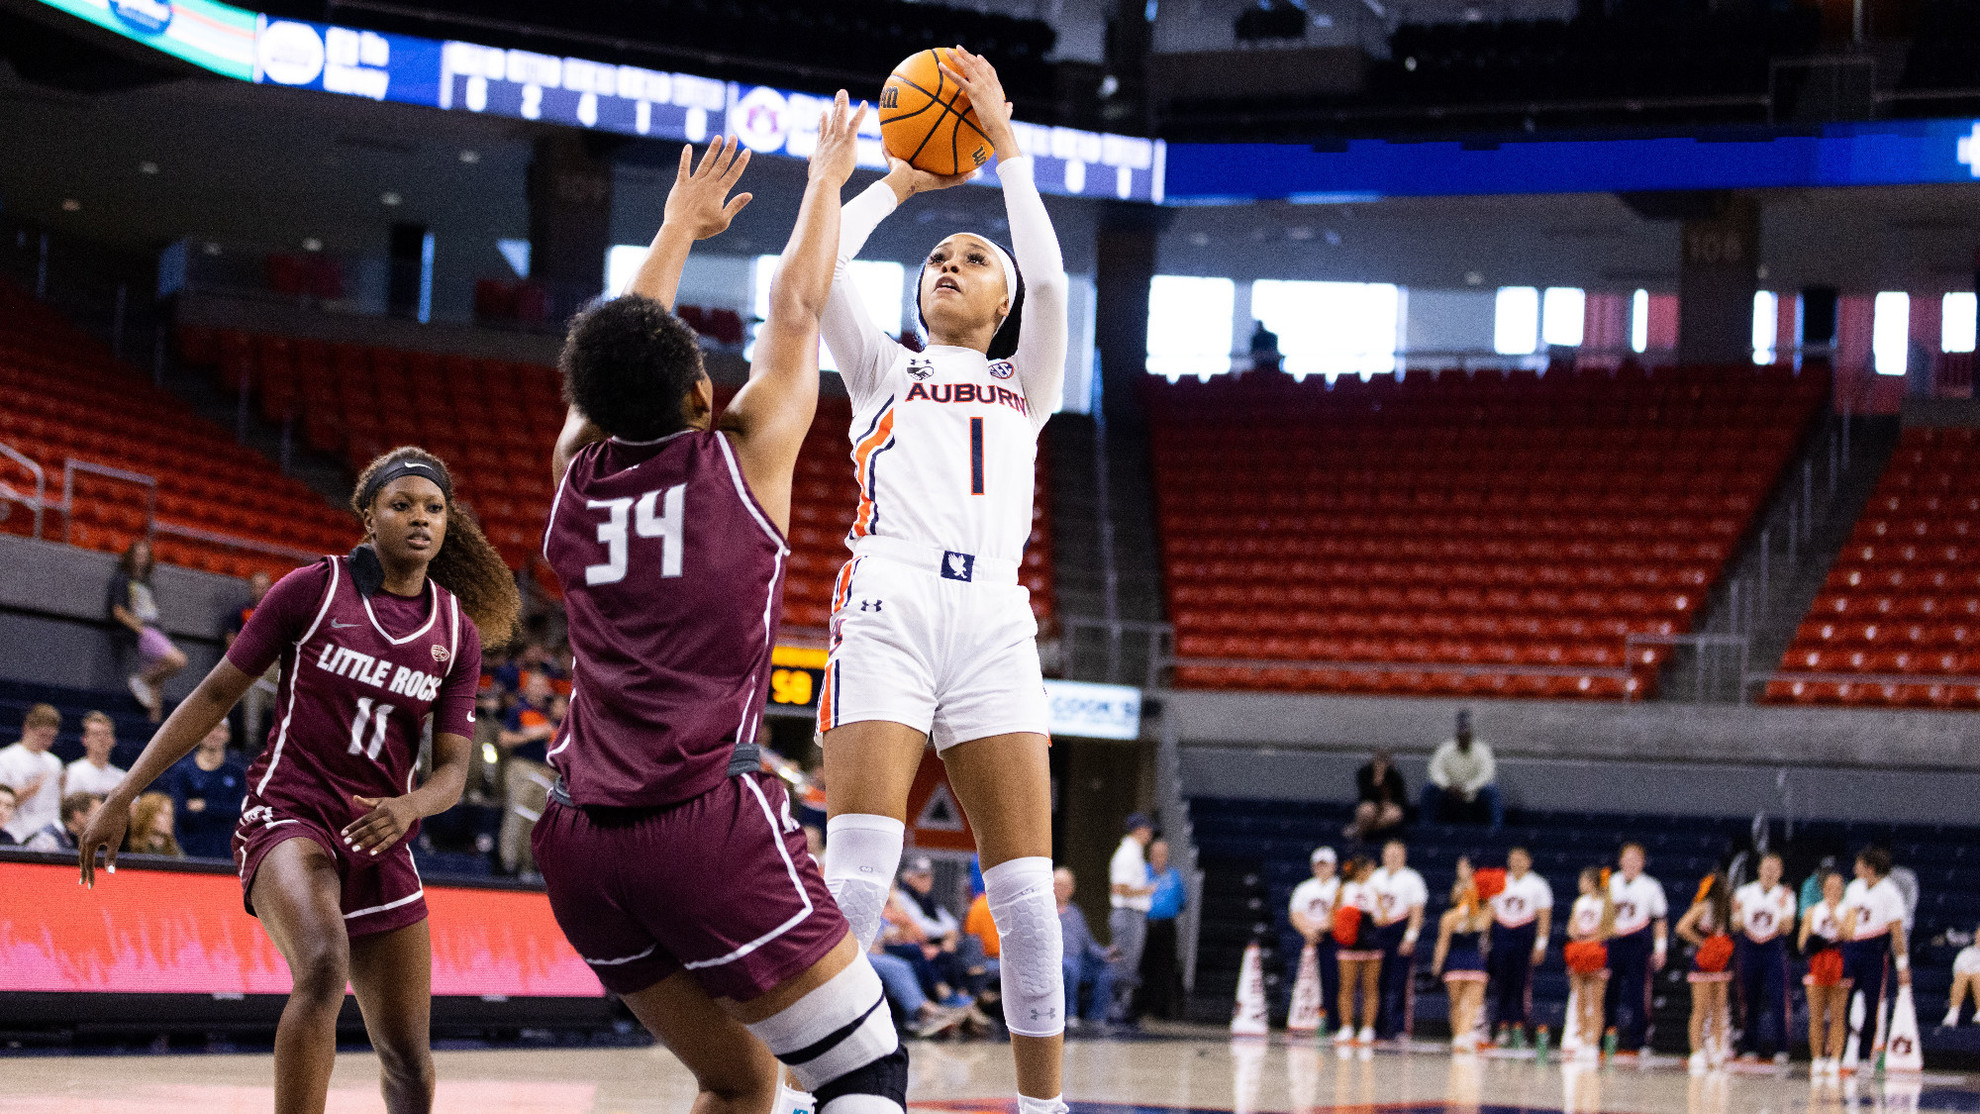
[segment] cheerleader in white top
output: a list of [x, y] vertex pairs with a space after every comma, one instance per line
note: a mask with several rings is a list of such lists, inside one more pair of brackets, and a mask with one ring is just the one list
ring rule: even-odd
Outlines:
[[1730, 968], [1735, 946], [1728, 930], [1732, 920], [1732, 901], [1724, 874], [1716, 871], [1702, 881], [1693, 902], [1674, 929], [1681, 940], [1695, 949], [1687, 981], [1691, 987], [1692, 1005], [1689, 1029], [1691, 1053], [1689, 1067], [1694, 1074], [1722, 1066], [1731, 1048], [1728, 992], [1733, 973]]
[[1980, 932], [1976, 932], [1975, 942], [1963, 948], [1955, 957], [1952, 967], [1954, 979], [1949, 998], [1949, 1009], [1942, 1022], [1942, 1027], [1951, 1028], [1959, 1024], [1962, 1006], [1970, 993], [1975, 997], [1976, 1009], [1980, 1009]]
[[[1845, 976], [1851, 980], [1855, 991], [1863, 996], [1866, 1018], [1881, 1018], [1887, 967], [1895, 966], [1900, 985], [1911, 985], [1906, 934], [1907, 901], [1889, 876], [1892, 864], [1889, 851], [1873, 846], [1860, 851], [1855, 861], [1855, 879], [1846, 887], [1842, 905], [1844, 917], [1841, 949]], [[1873, 1055], [1883, 1049], [1873, 1046]], [[1876, 1031], [1881, 1038], [1881, 1023]]]
[[1635, 1056], [1648, 1045], [1652, 975], [1663, 968], [1667, 955], [1668, 909], [1664, 889], [1656, 879], [1644, 873], [1647, 858], [1641, 843], [1624, 843], [1619, 854], [1619, 871], [1610, 877], [1609, 888], [1616, 910], [1614, 932], [1607, 945], [1610, 972], [1608, 1016], [1618, 1035], [1618, 1055]]
[[[1342, 882], [1334, 908], [1332, 934], [1338, 945], [1339, 987], [1337, 1044], [1344, 1047], [1356, 1043], [1371, 1046], [1375, 1038], [1374, 1028], [1384, 950], [1375, 936], [1372, 918], [1380, 902], [1369, 881], [1375, 870], [1374, 862], [1364, 856], [1354, 856], [1342, 868]], [[1358, 989], [1360, 1004], [1360, 1028], [1356, 1028], [1356, 1002]]]
[[1571, 908], [1563, 957], [1569, 973], [1570, 997], [1576, 1006], [1576, 1016], [1568, 1018], [1566, 1023], [1577, 1026], [1580, 1057], [1592, 1059], [1598, 1056], [1603, 1034], [1604, 999], [1609, 977], [1606, 941], [1613, 935], [1617, 911], [1611, 894], [1607, 870], [1591, 866], [1584, 869], [1579, 875], [1579, 895]]
[[1029, 597], [1017, 574], [1031, 529], [1036, 437], [1061, 400], [1067, 344], [1067, 287], [1059, 245], [1010, 121], [1010, 108], [995, 69], [983, 59], [957, 47], [945, 72], [965, 93], [995, 151], [1014, 247], [1010, 253], [982, 235], [957, 232], [933, 246], [918, 275], [917, 302], [929, 345], [917, 354], [886, 335], [867, 317], [846, 275], [847, 264], [882, 220], [916, 193], [958, 185], [967, 177], [938, 178], [896, 161], [886, 177], [844, 207], [838, 268], [820, 327], [850, 394], [855, 414], [851, 437], [860, 500], [848, 543], [854, 554], [835, 584], [829, 658], [819, 700], [829, 815], [824, 877], [862, 945], [871, 944], [902, 851], [907, 798], [924, 750], [931, 739], [977, 837], [989, 908], [1002, 939], [1003, 1003], [1016, 1061], [1020, 1114], [1059, 1114], [1064, 1003], [1060, 936], [1053, 897], [1048, 720]]
[[1782, 881], [1784, 866], [1780, 854], [1768, 851], [1759, 861], [1756, 879], [1735, 890], [1732, 903], [1732, 926], [1736, 947], [1735, 962], [1744, 1021], [1742, 1060], [1786, 1058], [1788, 935], [1796, 924], [1797, 898]]
[[1840, 946], [1844, 936], [1844, 912], [1845, 884], [1841, 874], [1830, 870], [1821, 879], [1822, 898], [1803, 912], [1797, 948], [1808, 957], [1808, 971], [1803, 981], [1809, 1005], [1809, 1038], [1812, 1076], [1839, 1075], [1847, 1031], [1848, 1001], [1853, 986], [1846, 974]]

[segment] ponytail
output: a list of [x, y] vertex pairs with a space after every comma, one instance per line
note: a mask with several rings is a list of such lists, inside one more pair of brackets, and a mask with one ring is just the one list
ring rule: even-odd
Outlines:
[[483, 645], [498, 646], [511, 641], [520, 608], [520, 597], [513, 575], [481, 530], [470, 509], [454, 495], [446, 465], [437, 456], [413, 446], [396, 448], [373, 460], [359, 476], [352, 498], [352, 509], [362, 518], [369, 510], [379, 486], [373, 479], [400, 463], [415, 462], [438, 471], [446, 498], [446, 528], [442, 545], [427, 564], [427, 576], [456, 596], [478, 629]]

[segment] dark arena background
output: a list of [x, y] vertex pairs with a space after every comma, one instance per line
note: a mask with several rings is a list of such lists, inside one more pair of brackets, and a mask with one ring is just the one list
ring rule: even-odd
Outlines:
[[[696, 1083], [566, 943], [529, 850], [571, 684], [563, 588], [543, 557], [552, 446], [566, 417], [558, 357], [572, 315], [627, 288], [659, 226], [682, 148], [730, 135], [750, 151], [750, 207], [688, 260], [674, 310], [697, 333], [719, 406], [743, 384], [832, 93], [872, 102], [902, 57], [958, 42], [996, 65], [1063, 251], [1070, 303], [1065, 402], [1039, 435], [1033, 529], [1022, 561], [1051, 708], [1052, 859], [1075, 883], [1060, 915], [1072, 944], [1064, 1095], [1075, 1111], [1692, 1114], [1980, 1111], [1980, 402], [1973, 392], [1980, 246], [1980, 7], [1969, 0], [289, 0], [0, 0], [0, 747], [0, 1060], [0, 1113], [266, 1110], [290, 967], [243, 903], [229, 841], [251, 763], [284, 713], [270, 678], [240, 703], [219, 742], [153, 783], [114, 876], [76, 886], [78, 827], [222, 654], [270, 580], [359, 542], [351, 484], [378, 453], [411, 443], [437, 454], [522, 593], [515, 639], [485, 646], [467, 788], [411, 845], [429, 909], [438, 1107], [498, 1114], [687, 1110]], [[1015, 1114], [1017, 1093], [970, 821], [931, 750], [912, 790], [890, 1006], [911, 1055], [910, 1109]], [[827, 356], [816, 420], [797, 464], [762, 758], [821, 849], [829, 794], [816, 728], [857, 486], [847, 434], [854, 406]], [[906, 204], [845, 273], [878, 327], [919, 345], [916, 282], [927, 247], [957, 228], [1011, 241], [999, 178]], [[1378, 1021], [1343, 1026], [1335, 979], [1358, 969], [1329, 876], [1397, 852], [1422, 879], [1421, 921], [1398, 951], [1383, 888], [1359, 928], [1383, 950]], [[1853, 990], [1814, 986], [1828, 873], [1889, 900]], [[328, 1109], [379, 1111], [378, 1057], [347, 999]], [[1568, 945], [1615, 931], [1589, 1029]], [[1844, 993], [1841, 1055], [1810, 1048], [1810, 1009]], [[887, 169], [877, 117], [866, 118], [848, 199]], [[1481, 1004], [1459, 957], [1473, 917], [1484, 931]]]

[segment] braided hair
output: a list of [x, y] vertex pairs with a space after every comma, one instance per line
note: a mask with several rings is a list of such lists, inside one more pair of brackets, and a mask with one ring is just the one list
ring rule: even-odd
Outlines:
[[[447, 492], [446, 532], [441, 546], [428, 563], [427, 573], [434, 581], [453, 593], [476, 625], [485, 645], [504, 645], [512, 638], [520, 607], [520, 598], [513, 574], [481, 530], [470, 509], [452, 494], [450, 481], [441, 485]], [[352, 510], [361, 518], [370, 511], [380, 485], [372, 482], [384, 471], [404, 462], [415, 462], [445, 479], [450, 475], [443, 461], [429, 452], [411, 445], [391, 450], [372, 461], [359, 476], [351, 500]]]

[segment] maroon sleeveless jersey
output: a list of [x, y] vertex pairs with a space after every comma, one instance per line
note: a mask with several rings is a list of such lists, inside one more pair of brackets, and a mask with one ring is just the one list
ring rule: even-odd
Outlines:
[[609, 440], [588, 445], [574, 456], [559, 488], [545, 533], [544, 555], [564, 587], [574, 671], [570, 710], [548, 755], [573, 803], [586, 806], [659, 807], [695, 798], [717, 785], [735, 768], [756, 768], [756, 736], [768, 690], [773, 639], [781, 614], [786, 545], [749, 491], [728, 438], [719, 432], [689, 430], [649, 443]]
[[[333, 557], [291, 575], [280, 587], [288, 594], [311, 578], [325, 583], [312, 618], [295, 629], [280, 652], [281, 672], [269, 741], [248, 772], [243, 827], [275, 817], [319, 820], [334, 832], [363, 813], [352, 797], [397, 797], [411, 790], [426, 720], [446, 688], [457, 688], [478, 675], [479, 661], [462, 661], [463, 652], [478, 655], [478, 638], [455, 597], [428, 577], [424, 621], [395, 636], [380, 622], [372, 604], [353, 583], [347, 558]], [[255, 623], [264, 617], [258, 612], [228, 657], [255, 656], [247, 647], [273, 641]], [[461, 726], [437, 723], [435, 728], [453, 734]]]

